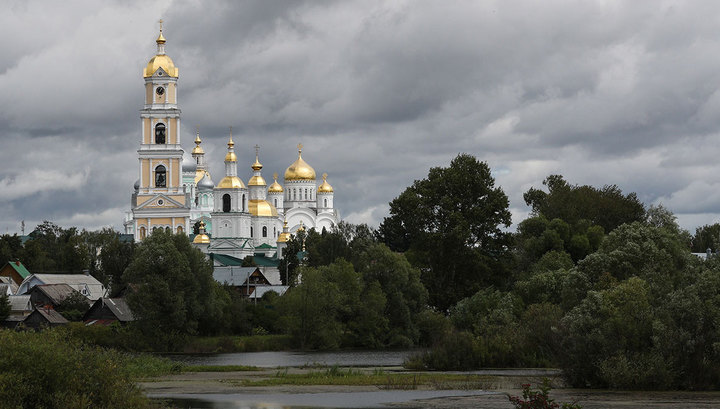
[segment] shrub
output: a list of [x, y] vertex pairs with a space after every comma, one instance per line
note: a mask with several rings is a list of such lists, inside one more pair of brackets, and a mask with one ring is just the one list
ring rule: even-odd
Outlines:
[[532, 389], [530, 384], [526, 384], [522, 385], [523, 389], [523, 395], [522, 399], [517, 396], [509, 396], [509, 399], [516, 409], [582, 409], [582, 406], [576, 403], [557, 403], [552, 399], [549, 398], [550, 384], [548, 379], [544, 379], [541, 385], [539, 385], [537, 389]]
[[111, 409], [147, 407], [147, 400], [132, 380], [132, 376], [126, 365], [126, 357], [117, 352], [83, 345], [67, 337], [67, 333], [59, 331], [47, 331], [40, 333], [28, 332], [24, 333], [5, 330], [0, 330], [0, 398], [3, 407], [49, 409], [82, 408], [89, 407]]

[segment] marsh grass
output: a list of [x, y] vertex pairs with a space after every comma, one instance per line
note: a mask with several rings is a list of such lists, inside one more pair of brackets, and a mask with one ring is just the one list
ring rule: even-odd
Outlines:
[[303, 386], [314, 385], [374, 386], [383, 389], [397, 390], [406, 389], [416, 389], [423, 387], [434, 389], [478, 389], [489, 386], [488, 377], [480, 375], [453, 374], [417, 373], [387, 373], [379, 368], [369, 371], [352, 368], [344, 368], [333, 366], [319, 370], [315, 370], [304, 373], [288, 373], [287, 369], [277, 371], [274, 376], [261, 379], [246, 379], [233, 382], [243, 386], [266, 386], [289, 385]]

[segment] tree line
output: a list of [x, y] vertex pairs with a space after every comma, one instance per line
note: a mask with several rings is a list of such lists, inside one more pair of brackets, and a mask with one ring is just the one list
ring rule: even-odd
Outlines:
[[301, 231], [292, 236], [279, 268], [283, 282], [291, 286], [284, 296], [270, 293], [252, 304], [233, 289], [212, 280], [212, 265], [184, 236], [158, 231], [139, 244], [122, 242], [114, 231], [89, 232], [60, 228], [48, 222], [40, 226], [23, 245], [17, 236], [0, 236], [0, 257], [8, 260], [23, 256], [30, 271], [87, 269], [110, 287], [115, 295], [124, 293], [138, 319], [130, 348], [176, 351], [189, 337], [197, 335], [285, 334], [295, 348], [316, 349], [347, 347], [372, 348], [430, 346], [428, 351], [413, 358], [407, 365], [430, 369], [471, 369], [502, 366], [561, 366], [572, 385], [625, 388], [714, 388], [720, 385], [720, 297], [720, 258], [699, 259], [690, 252], [716, 251], [720, 241], [720, 225], [702, 226], [693, 235], [679, 228], [672, 213], [660, 206], [645, 207], [634, 193], [625, 194], [616, 186], [573, 185], [560, 175], [549, 175], [540, 187], [530, 188], [523, 196], [532, 213], [512, 233], [508, 198], [495, 182], [487, 163], [462, 153], [446, 167], [431, 168], [426, 178], [413, 182], [390, 203], [390, 212], [377, 229], [342, 222], [330, 231]]

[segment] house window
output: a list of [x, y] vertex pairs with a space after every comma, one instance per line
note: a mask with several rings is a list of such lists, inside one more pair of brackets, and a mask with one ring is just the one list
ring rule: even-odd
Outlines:
[[223, 197], [223, 212], [230, 212], [231, 206], [231, 196], [228, 194], [224, 194]]
[[166, 187], [166, 169], [163, 165], [159, 165], [155, 170], [155, 187]]
[[263, 238], [267, 237], [267, 228], [268, 227], [264, 226], [262, 228], [262, 236]]
[[166, 142], [166, 126], [162, 123], [158, 123], [155, 127], [155, 143], [158, 144], [165, 144]]

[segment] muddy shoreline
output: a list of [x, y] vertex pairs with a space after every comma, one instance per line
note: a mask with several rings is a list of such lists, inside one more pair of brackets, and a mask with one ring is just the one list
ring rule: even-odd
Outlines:
[[[626, 408], [683, 409], [700, 408], [720, 408], [720, 392], [692, 392], [678, 391], [656, 392], [571, 389], [565, 385], [558, 371], [540, 371], [533, 369], [505, 370], [487, 371], [480, 389], [467, 389], [468, 394], [481, 392], [486, 394], [471, 396], [448, 396], [437, 398], [413, 400], [395, 403], [388, 403], [386, 407], [434, 409], [460, 409], [513, 408], [508, 399], [508, 395], [521, 395], [521, 384], [528, 383], [537, 384], [545, 377], [550, 379], [554, 388], [549, 395], [558, 402], [579, 402], [585, 409]], [[265, 369], [256, 371], [228, 372], [199, 372], [165, 376], [138, 383], [147, 395], [153, 398], [179, 396], [201, 399], [205, 396], [217, 395], [238, 397], [247, 396], [269, 396], [307, 394], [331, 394], [361, 392], [376, 392], [384, 389], [377, 386], [355, 386], [315, 385], [307, 386], [289, 385], [248, 387], [240, 385], [243, 380], [271, 378], [276, 375], [278, 369]], [[365, 368], [369, 371], [380, 369], [388, 373], [393, 372], [414, 373], [398, 368]], [[302, 373], [310, 370], [303, 368], [287, 368], [289, 373]], [[417, 390], [435, 390], [430, 386], [420, 385]], [[459, 383], [457, 389], [466, 390]]]

